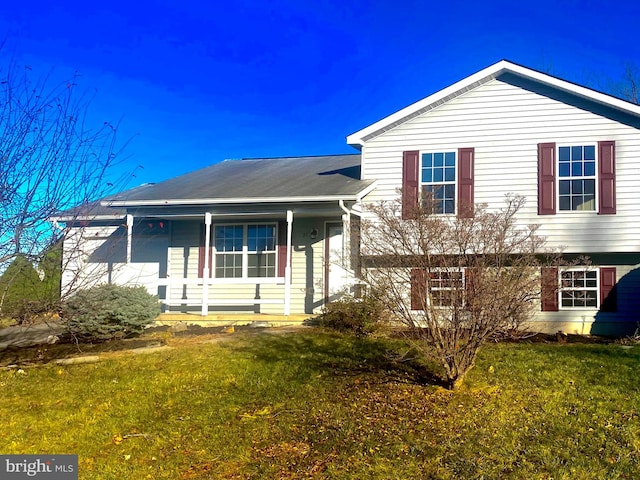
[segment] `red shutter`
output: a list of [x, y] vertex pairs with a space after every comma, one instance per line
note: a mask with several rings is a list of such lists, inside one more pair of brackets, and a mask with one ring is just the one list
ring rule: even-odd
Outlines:
[[615, 287], [616, 283], [616, 267], [600, 267], [600, 310], [606, 312], [613, 312], [617, 311], [617, 292]]
[[474, 207], [474, 148], [460, 148], [458, 152], [458, 218], [469, 218], [473, 217]]
[[283, 221], [279, 221], [277, 227], [278, 231], [277, 246], [277, 277], [285, 277], [285, 270], [287, 262], [287, 222]]
[[598, 175], [599, 189], [598, 194], [599, 214], [616, 214], [615, 170], [615, 141], [602, 141], [598, 143], [598, 162], [599, 168]]
[[543, 143], [538, 145], [538, 215], [552, 215], [556, 213], [556, 181], [555, 177], [556, 165], [556, 148], [555, 143]]
[[423, 310], [426, 302], [427, 284], [427, 273], [425, 269], [415, 268], [411, 270], [411, 310]]
[[558, 311], [559, 308], [558, 303], [558, 267], [543, 267], [541, 274], [541, 303], [542, 311]]
[[416, 219], [416, 209], [418, 205], [419, 187], [419, 151], [405, 151], [403, 154], [403, 166], [402, 189], [402, 219]]

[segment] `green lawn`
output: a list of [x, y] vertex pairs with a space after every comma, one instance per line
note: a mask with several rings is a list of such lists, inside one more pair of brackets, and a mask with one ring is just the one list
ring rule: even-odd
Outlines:
[[0, 371], [0, 453], [79, 453], [81, 479], [335, 478], [377, 479], [442, 478], [587, 479], [640, 478], [640, 346], [625, 348], [618, 345], [497, 344], [488, 346], [460, 390], [453, 392], [415, 382], [419, 375], [407, 363], [395, 364], [384, 341], [364, 340], [314, 330], [304, 333], [252, 336], [237, 334], [230, 342], [201, 344], [175, 342], [177, 349], [141, 356], [118, 352], [100, 363], [62, 367], [49, 364], [17, 371]]

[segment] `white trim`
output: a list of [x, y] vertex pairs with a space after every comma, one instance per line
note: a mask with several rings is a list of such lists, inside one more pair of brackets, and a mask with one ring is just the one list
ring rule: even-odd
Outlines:
[[62, 222], [85, 221], [94, 221], [117, 220], [121, 220], [126, 218], [126, 214], [116, 214], [114, 215], [105, 215], [69, 216], [57, 216], [49, 217], [50, 221]]
[[360, 192], [355, 194], [343, 195], [309, 196], [287, 197], [258, 197], [250, 198], [246, 197], [232, 198], [208, 198], [186, 199], [139, 200], [115, 200], [101, 201], [101, 206], [112, 207], [135, 206], [159, 206], [182, 205], [195, 205], [238, 204], [273, 203], [326, 202], [342, 200], [358, 201]]
[[291, 265], [292, 251], [292, 234], [293, 214], [293, 210], [288, 210], [286, 219], [287, 223], [287, 240], [286, 253], [285, 276], [284, 310], [284, 315], [286, 316], [290, 315], [291, 305], [291, 279], [292, 269]]
[[202, 287], [202, 296], [201, 315], [205, 317], [208, 313], [208, 306], [209, 302], [208, 295], [208, 287], [210, 278], [209, 271], [209, 253], [211, 242], [211, 226], [212, 220], [210, 212], [206, 212], [204, 216], [205, 233], [204, 254], [203, 276]]
[[580, 96], [595, 102], [614, 108], [636, 116], [640, 116], [640, 106], [631, 103], [597, 91], [504, 60], [502, 60], [494, 64], [390, 115], [346, 137], [347, 144], [354, 146], [363, 146], [368, 139], [391, 129], [417, 115], [433, 109], [453, 98], [507, 72]]
[[126, 254], [126, 264], [130, 264], [132, 257], [132, 246], [133, 224], [133, 215], [127, 213], [126, 218], [127, 237]]

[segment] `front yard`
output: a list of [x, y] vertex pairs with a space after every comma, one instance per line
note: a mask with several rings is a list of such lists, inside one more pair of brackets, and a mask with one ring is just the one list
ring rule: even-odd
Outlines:
[[52, 364], [0, 372], [0, 453], [74, 453], [80, 456], [80, 479], [330, 478], [515, 478], [638, 478], [640, 474], [640, 346], [568, 344], [500, 344], [487, 347], [460, 390], [451, 392], [419, 382], [424, 377], [407, 362], [396, 362], [387, 343], [312, 330], [299, 333], [272, 335], [234, 334], [229, 342], [200, 343], [169, 337], [167, 343], [177, 348], [147, 355], [116, 352], [96, 364], [60, 366]]

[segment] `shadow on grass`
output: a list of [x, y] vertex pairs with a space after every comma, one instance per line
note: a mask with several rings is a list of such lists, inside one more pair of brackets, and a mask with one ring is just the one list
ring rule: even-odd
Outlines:
[[235, 344], [230, 348], [250, 354], [257, 360], [267, 363], [296, 361], [302, 368], [321, 373], [331, 373], [344, 376], [356, 376], [367, 374], [377, 377], [380, 382], [398, 382], [425, 385], [446, 386], [445, 382], [435, 373], [436, 369], [421, 362], [419, 358], [411, 351], [401, 354], [397, 352], [409, 349], [402, 342], [368, 338], [364, 338], [321, 331], [312, 331], [308, 333], [298, 333], [278, 335], [258, 335], [240, 344]]

